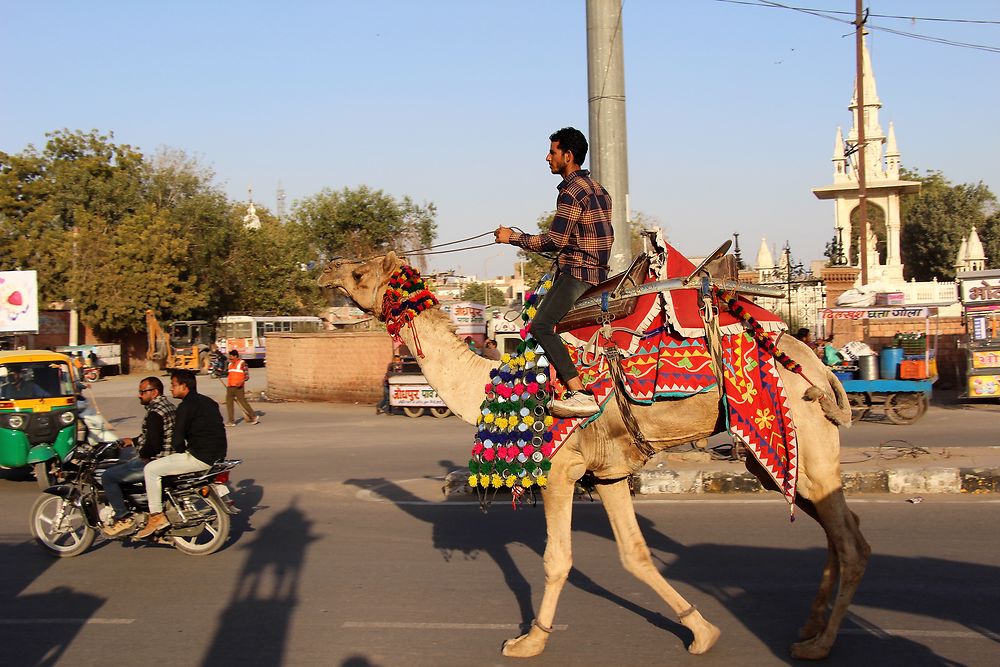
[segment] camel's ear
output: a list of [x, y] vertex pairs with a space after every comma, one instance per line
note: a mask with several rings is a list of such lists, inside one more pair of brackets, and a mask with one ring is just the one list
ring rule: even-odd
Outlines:
[[388, 272], [395, 269], [398, 263], [398, 259], [394, 251], [390, 250], [384, 258], [383, 263], [383, 272], [389, 273]]

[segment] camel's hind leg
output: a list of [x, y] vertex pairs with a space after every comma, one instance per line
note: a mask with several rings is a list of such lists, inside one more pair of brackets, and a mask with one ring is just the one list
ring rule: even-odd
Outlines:
[[[860, 531], [858, 518], [848, 509], [842, 488], [838, 488], [826, 497], [812, 501], [815, 516], [826, 533], [830, 552], [819, 591], [813, 603], [809, 617], [800, 634], [815, 632], [815, 636], [793, 645], [791, 651], [793, 657], [803, 659], [821, 659], [827, 656], [836, 638], [837, 633], [866, 568], [871, 550]], [[827, 600], [836, 579], [839, 584], [829, 618], [824, 625], [823, 618]]]
[[551, 631], [559, 596], [572, 567], [571, 533], [572, 506], [575, 481], [558, 465], [554, 464], [547, 488], [543, 492], [543, 504], [546, 522], [547, 542], [544, 554], [545, 588], [537, 616], [528, 633], [506, 641], [503, 646], [503, 655], [510, 657], [532, 657], [543, 652]]
[[627, 479], [613, 483], [597, 485], [597, 489], [608, 515], [618, 548], [620, 559], [625, 569], [652, 588], [670, 607], [678, 616], [679, 621], [693, 633], [694, 639], [688, 649], [691, 654], [700, 654], [709, 650], [721, 635], [719, 629], [709, 622], [668, 583], [653, 564], [648, 546], [642, 534], [637, 521]]

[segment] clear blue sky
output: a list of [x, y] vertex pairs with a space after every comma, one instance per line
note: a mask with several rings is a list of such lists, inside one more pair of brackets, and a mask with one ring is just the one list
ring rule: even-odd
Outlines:
[[[440, 242], [470, 236], [506, 224], [533, 230], [536, 218], [553, 207], [557, 179], [544, 165], [549, 133], [568, 124], [588, 132], [585, 9], [584, 0], [461, 0], [318, 2], [3, 2], [0, 35], [6, 57], [0, 76], [0, 149], [9, 153], [44, 144], [44, 132], [62, 128], [113, 131], [116, 139], [152, 154], [161, 146], [181, 149], [212, 168], [230, 198], [243, 199], [252, 181], [256, 200], [273, 210], [279, 180], [290, 203], [323, 189], [365, 185], [437, 204]], [[833, 204], [816, 200], [809, 188], [829, 184], [836, 126], [849, 127], [855, 48], [851, 26], [797, 12], [707, 0], [626, 0], [623, 7], [631, 209], [659, 220], [670, 240], [685, 254], [702, 255], [738, 230], [745, 257], [754, 258], [761, 236], [780, 246], [788, 239], [797, 260], [818, 259], [833, 233]], [[869, 37], [884, 126], [894, 121], [904, 167], [940, 170], [954, 182], [984, 182], [1000, 196], [999, 53], [952, 47], [875, 31]], [[869, 0], [871, 13], [1000, 21], [1000, 1]], [[1000, 26], [872, 18], [874, 25], [1000, 48]], [[516, 252], [507, 245], [437, 258], [432, 266], [477, 274], [511, 273]], [[797, 6], [853, 12], [852, 0], [806, 0]]]

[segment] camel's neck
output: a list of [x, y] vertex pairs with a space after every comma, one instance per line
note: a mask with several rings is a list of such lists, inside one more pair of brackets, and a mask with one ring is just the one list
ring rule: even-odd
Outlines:
[[[414, 355], [430, 385], [435, 388], [451, 410], [467, 423], [476, 424], [491, 369], [497, 368], [499, 364], [476, 355], [455, 334], [450, 320], [446, 314], [435, 307], [418, 315], [409, 326], [404, 326], [399, 335]], [[422, 358], [418, 351], [424, 352]]]

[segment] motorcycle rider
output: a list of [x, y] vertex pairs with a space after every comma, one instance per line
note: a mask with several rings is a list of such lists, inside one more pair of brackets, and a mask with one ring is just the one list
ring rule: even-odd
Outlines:
[[163, 384], [159, 378], [150, 376], [140, 381], [138, 390], [140, 403], [146, 408], [141, 434], [135, 438], [124, 438], [121, 443], [128, 448], [122, 451], [121, 458], [127, 460], [106, 470], [102, 478], [102, 482], [108, 503], [114, 511], [114, 520], [110, 526], [103, 528], [105, 536], [114, 537], [134, 529], [136, 524], [125, 503], [121, 487], [122, 483], [133, 483], [144, 479], [144, 469], [151, 460], [172, 454], [171, 440], [174, 428], [176, 407], [163, 393]]
[[140, 539], [148, 537], [160, 530], [169, 526], [169, 521], [163, 513], [162, 476], [207, 470], [215, 462], [224, 458], [227, 453], [227, 440], [222, 415], [218, 404], [209, 397], [197, 392], [197, 381], [194, 373], [188, 370], [176, 370], [171, 373], [171, 392], [174, 398], [181, 401], [176, 411], [172, 442], [173, 453], [151, 462], [144, 468], [144, 475], [150, 515], [147, 525], [135, 536]]

